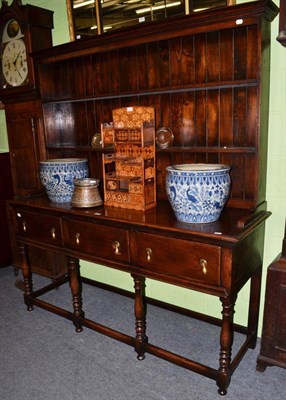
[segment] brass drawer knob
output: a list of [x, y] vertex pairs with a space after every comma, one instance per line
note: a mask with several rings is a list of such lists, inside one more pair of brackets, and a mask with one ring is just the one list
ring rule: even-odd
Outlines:
[[152, 253], [152, 249], [150, 248], [146, 248], [147, 262], [151, 262]]
[[119, 255], [121, 254], [120, 251], [120, 245], [119, 241], [114, 241], [112, 244], [112, 248], [114, 249], [114, 253], [115, 255]]
[[27, 226], [26, 221], [23, 221], [22, 223], [23, 231], [26, 232], [27, 230]]
[[76, 233], [75, 237], [76, 235], [76, 244], [79, 245], [80, 243], [80, 233]]
[[200, 263], [201, 268], [202, 266], [202, 273], [205, 275], [207, 275], [207, 267], [208, 263], [207, 260], [203, 259], [200, 259], [199, 263]]
[[56, 239], [56, 230], [53, 226], [51, 229], [51, 233], [52, 239]]

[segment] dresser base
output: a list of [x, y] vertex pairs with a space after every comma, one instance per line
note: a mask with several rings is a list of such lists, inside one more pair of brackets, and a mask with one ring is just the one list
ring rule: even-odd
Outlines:
[[[233, 324], [233, 332], [241, 333], [246, 335], [245, 339], [239, 350], [230, 363], [228, 380], [225, 386], [220, 383], [220, 369], [216, 369], [192, 360], [170, 351], [152, 344], [145, 335], [146, 317], [146, 310], [145, 305], [150, 304], [182, 314], [215, 325], [222, 326], [222, 320], [199, 313], [164, 302], [145, 297], [144, 290], [144, 277], [133, 276], [135, 283], [135, 293], [133, 293], [94, 281], [88, 278], [80, 277], [78, 269], [72, 278], [67, 275], [56, 281], [36, 291], [28, 290], [29, 294], [24, 294], [25, 302], [29, 311], [33, 311], [34, 305], [72, 321], [76, 328], [76, 332], [81, 332], [84, 327], [95, 331], [133, 347], [136, 351], [138, 360], [143, 360], [146, 352], [184, 368], [207, 377], [217, 382], [219, 388], [218, 393], [224, 396], [227, 392], [227, 387], [230, 382], [231, 377], [246, 352], [250, 348], [255, 348], [256, 342], [256, 332], [251, 332], [247, 334], [249, 328], [237, 324]], [[134, 299], [135, 321], [135, 337], [131, 336], [96, 322], [85, 317], [81, 309], [81, 291], [82, 283], [100, 287]], [[63, 285], [68, 283], [72, 286], [71, 282], [75, 277], [78, 278], [74, 283], [73, 296], [74, 312], [72, 312], [47, 302], [39, 298], [44, 294], [56, 289]], [[23, 279], [26, 283], [26, 292], [28, 286], [32, 287], [32, 275], [27, 279]], [[136, 294], [136, 280], [140, 283]], [[72, 265], [79, 265], [76, 260], [72, 260]], [[144, 331], [142, 340], [142, 331]], [[251, 279], [256, 279], [255, 276]]]

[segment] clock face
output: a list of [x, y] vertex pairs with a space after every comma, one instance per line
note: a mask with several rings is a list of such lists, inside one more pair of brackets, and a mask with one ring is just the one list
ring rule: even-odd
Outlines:
[[4, 80], [3, 84], [3, 88], [6, 88], [10, 86], [15, 87], [19, 86], [25, 83], [28, 75], [28, 69], [26, 47], [24, 41], [21, 39], [13, 39], [8, 42], [5, 46], [2, 55], [2, 69]]

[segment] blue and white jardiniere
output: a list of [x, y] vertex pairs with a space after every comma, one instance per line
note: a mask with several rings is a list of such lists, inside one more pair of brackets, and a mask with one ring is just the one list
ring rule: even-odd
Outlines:
[[229, 195], [231, 182], [229, 173], [230, 167], [226, 165], [218, 164], [201, 164], [182, 164], [167, 167], [166, 188], [169, 201], [178, 220], [189, 223], [209, 223], [218, 220]]
[[87, 178], [88, 176], [88, 163], [87, 159], [73, 158], [62, 159], [52, 159], [40, 162], [40, 177], [43, 185], [51, 202], [65, 203], [70, 202], [74, 191], [74, 179]]

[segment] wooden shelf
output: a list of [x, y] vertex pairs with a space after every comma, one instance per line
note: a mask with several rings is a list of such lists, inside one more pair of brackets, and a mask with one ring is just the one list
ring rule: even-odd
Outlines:
[[58, 146], [47, 145], [47, 149], [49, 150], [56, 151], [61, 151], [65, 150], [69, 151], [69, 150], [73, 151], [88, 152], [110, 153], [114, 152], [114, 148], [112, 147], [107, 147], [103, 148], [101, 147], [81, 146], [76, 145], [74, 146], [70, 145], [70, 146], [65, 145], [61, 146], [56, 145]]
[[163, 148], [162, 149], [158, 147], [156, 148], [156, 152], [161, 153], [166, 153], [170, 152], [175, 153], [238, 153], [236, 154], [243, 153], [253, 154], [257, 151], [255, 147], [210, 147], [182, 146], [171, 146], [173, 147]]
[[[219, 153], [256, 154], [256, 147], [213, 147], [179, 146], [171, 146], [167, 148], [162, 148], [156, 147], [156, 152], [159, 153]], [[62, 145], [64, 146], [46, 146], [50, 150], [71, 150], [87, 152], [91, 152], [110, 153], [114, 152], [114, 147], [108, 147], [102, 148], [100, 147], [96, 148], [88, 146], [68, 146]], [[123, 157], [121, 161], [124, 161]]]
[[226, 81], [208, 82], [204, 82], [204, 83], [180, 86], [159, 88], [155, 90], [142, 90], [123, 92], [125, 91], [115, 92], [101, 93], [100, 95], [82, 96], [66, 96], [54, 98], [47, 97], [43, 96], [43, 104], [55, 104], [70, 103], [87, 102], [98, 100], [113, 99], [139, 96], [147, 96], [161, 94], [173, 94], [185, 92], [194, 92], [202, 90], [207, 90], [228, 89], [246, 87], [256, 87], [260, 82], [256, 79], [250, 79], [248, 80]]

